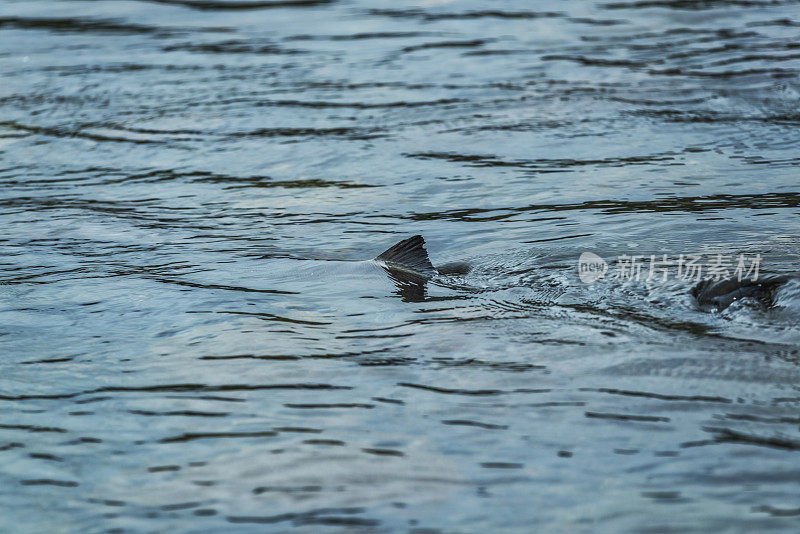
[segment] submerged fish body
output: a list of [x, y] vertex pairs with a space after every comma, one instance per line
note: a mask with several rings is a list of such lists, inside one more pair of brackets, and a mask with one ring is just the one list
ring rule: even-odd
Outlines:
[[691, 290], [691, 294], [696, 300], [701, 309], [722, 311], [738, 300], [746, 298], [754, 299], [766, 307], [773, 306], [776, 289], [793, 278], [789, 275], [772, 275], [757, 280], [729, 278], [716, 281], [710, 279], [702, 280]]

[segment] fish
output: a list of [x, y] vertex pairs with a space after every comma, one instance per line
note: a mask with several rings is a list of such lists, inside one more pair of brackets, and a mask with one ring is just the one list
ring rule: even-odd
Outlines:
[[430, 279], [436, 275], [450, 275], [467, 274], [472, 267], [466, 262], [453, 262], [434, 267], [429, 258], [425, 245], [424, 238], [420, 235], [415, 235], [397, 243], [376, 257], [374, 261], [381, 263], [389, 271], [406, 273]]
[[[424, 238], [420, 235], [414, 235], [395, 244], [372, 260], [386, 271], [399, 290], [399, 294], [407, 301], [421, 301], [425, 299], [426, 283], [435, 277], [442, 276], [464, 275], [470, 272], [471, 266], [465, 262], [453, 262], [434, 267], [426, 251]], [[703, 279], [689, 291], [702, 311], [722, 311], [738, 300], [750, 298], [766, 308], [774, 306], [776, 290], [788, 281], [793, 279], [793, 275], [768, 275], [756, 280], [749, 279], [727, 278], [718, 280]]]
[[434, 267], [429, 258], [424, 239], [421, 235], [415, 235], [397, 243], [379, 255], [373, 260], [385, 270], [397, 288], [399, 294], [404, 301], [417, 302], [425, 300], [426, 282], [437, 276], [447, 276], [467, 274], [472, 268], [467, 262], [452, 262]]
[[769, 275], [756, 280], [749, 279], [727, 278], [719, 280], [705, 279], [701, 281], [691, 289], [691, 293], [701, 310], [708, 311], [716, 310], [721, 312], [739, 299], [750, 298], [767, 308], [774, 306], [775, 290], [793, 278], [789, 275]]

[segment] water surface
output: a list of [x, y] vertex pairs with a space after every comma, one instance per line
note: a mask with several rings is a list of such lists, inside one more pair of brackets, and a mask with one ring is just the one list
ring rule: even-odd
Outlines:
[[[683, 279], [581, 283], [575, 270], [579, 254], [591, 250], [611, 262], [623, 255], [761, 255], [763, 272], [797, 272], [799, 243], [800, 21], [795, 1], [499, 1], [59, 1], [5, 1], [0, 8], [0, 497], [0, 530], [11, 532], [405, 531], [634, 532], [793, 532], [798, 527], [800, 285], [787, 284], [770, 310], [743, 301], [720, 313], [699, 311]], [[369, 259], [414, 233], [425, 235], [433, 264], [467, 259], [474, 271], [410, 288], [349, 261]]]

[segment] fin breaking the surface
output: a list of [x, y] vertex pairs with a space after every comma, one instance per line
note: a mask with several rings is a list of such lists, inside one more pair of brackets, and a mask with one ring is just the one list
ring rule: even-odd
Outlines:
[[389, 267], [405, 269], [429, 276], [436, 274], [436, 271], [429, 258], [425, 246], [425, 242], [421, 235], [415, 235], [396, 244], [375, 258], [378, 261], [382, 261]]

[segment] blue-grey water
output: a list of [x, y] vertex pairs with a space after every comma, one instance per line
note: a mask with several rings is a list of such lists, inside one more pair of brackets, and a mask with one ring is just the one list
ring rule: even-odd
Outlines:
[[[701, 311], [688, 291], [694, 283], [666, 270], [666, 279], [616, 280], [620, 256], [759, 256], [762, 273], [797, 272], [800, 238], [800, 3], [790, 0], [706, 1], [241, 0], [5, 1], [0, 12], [0, 532], [798, 532], [800, 504], [800, 283], [786, 283], [769, 306], [745, 299], [722, 311]], [[424, 235], [433, 264], [466, 260], [473, 271], [410, 286], [359, 263], [414, 234]], [[577, 260], [587, 250], [610, 262], [608, 276], [590, 285], [578, 280]]]

